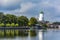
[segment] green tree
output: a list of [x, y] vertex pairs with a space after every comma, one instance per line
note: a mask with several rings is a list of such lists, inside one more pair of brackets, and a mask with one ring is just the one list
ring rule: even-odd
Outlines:
[[14, 15], [8, 14], [4, 15], [6, 16], [5, 19], [5, 23], [17, 23], [17, 19], [16, 21], [17, 17]]
[[28, 24], [28, 18], [24, 16], [20, 16], [19, 18], [18, 16], [18, 24], [21, 26], [27, 26]]
[[46, 28], [48, 27], [47, 24], [42, 24], [43, 27]]
[[60, 22], [53, 22], [53, 24], [58, 25], [60, 25]]
[[36, 18], [32, 17], [31, 16], [29, 23], [28, 24], [32, 26], [38, 23]]
[[0, 12], [0, 23], [3, 23], [4, 19], [3, 21], [4, 18], [4, 16], [3, 12]]

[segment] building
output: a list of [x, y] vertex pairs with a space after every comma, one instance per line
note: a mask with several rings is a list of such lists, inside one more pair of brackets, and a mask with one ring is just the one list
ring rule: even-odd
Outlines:
[[60, 24], [56, 23], [57, 24], [52, 23], [51, 25], [50, 23], [48, 27], [51, 28], [59, 28], [60, 30]]

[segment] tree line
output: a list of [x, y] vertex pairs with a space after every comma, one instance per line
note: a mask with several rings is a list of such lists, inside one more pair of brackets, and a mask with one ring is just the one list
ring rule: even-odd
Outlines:
[[11, 14], [5, 14], [2, 12], [0, 12], [0, 27], [13, 27], [26, 26], [32, 26], [38, 23], [36, 18], [35, 17], [31, 17], [30, 19], [25, 16], [18, 16]]

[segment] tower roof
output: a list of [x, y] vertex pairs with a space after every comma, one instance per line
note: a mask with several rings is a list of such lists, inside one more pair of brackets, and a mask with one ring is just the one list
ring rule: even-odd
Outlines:
[[39, 13], [44, 14], [44, 12], [42, 11]]

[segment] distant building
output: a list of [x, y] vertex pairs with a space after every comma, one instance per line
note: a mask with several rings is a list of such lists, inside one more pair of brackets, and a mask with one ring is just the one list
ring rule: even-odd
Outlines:
[[59, 28], [60, 30], [60, 24], [52, 24], [54, 23], [48, 25], [50, 26], [47, 27], [52, 28]]

